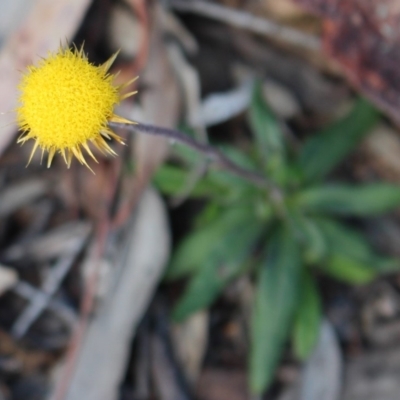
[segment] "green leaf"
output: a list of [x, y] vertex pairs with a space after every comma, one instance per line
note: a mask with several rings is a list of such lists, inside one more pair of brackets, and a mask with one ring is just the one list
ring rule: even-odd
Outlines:
[[253, 96], [249, 113], [250, 123], [253, 133], [255, 136], [257, 149], [261, 157], [264, 161], [268, 161], [271, 157], [276, 156], [282, 160], [285, 150], [283, 140], [283, 136], [278, 122], [274, 115], [263, 99], [262, 90], [262, 84], [259, 82], [254, 85]]
[[247, 155], [247, 154], [233, 146], [224, 144], [226, 145], [219, 146], [219, 149], [231, 160], [242, 167], [247, 169], [251, 169], [255, 170], [257, 168], [256, 164], [252, 158]]
[[330, 252], [340, 252], [356, 259], [363, 260], [369, 262], [377, 257], [370, 245], [363, 235], [359, 232], [335, 220], [326, 218], [315, 218], [316, 223], [326, 240], [328, 244]]
[[233, 231], [227, 232], [216, 240], [213, 250], [208, 256], [203, 265], [197, 271], [189, 283], [183, 295], [178, 302], [173, 311], [173, 318], [178, 321], [185, 319], [192, 313], [198, 310], [209, 306], [216, 298], [227, 284], [241, 273], [244, 265], [249, 261], [256, 242], [263, 227], [262, 224], [255, 223], [243, 226]]
[[219, 219], [223, 212], [226, 208], [217, 202], [209, 201], [204, 207], [198, 215], [196, 215], [195, 220], [194, 229], [200, 229], [208, 225], [213, 223]]
[[301, 266], [299, 247], [290, 232], [281, 230], [271, 238], [264, 261], [260, 267], [252, 319], [250, 365], [250, 386], [252, 391], [257, 394], [261, 394], [271, 383], [288, 335], [298, 302]]
[[302, 279], [301, 292], [299, 305], [296, 314], [293, 332], [293, 343], [295, 354], [299, 359], [304, 360], [307, 358], [315, 346], [318, 340], [320, 324], [322, 313], [321, 301], [315, 281], [311, 274], [304, 268]]
[[[182, 161], [186, 165], [193, 166], [197, 165], [204, 160], [204, 155], [192, 148], [186, 145], [179, 142], [175, 142], [173, 146], [171, 146], [171, 154], [176, 158]], [[177, 128], [182, 132], [186, 133], [193, 138], [194, 134], [189, 129], [183, 128]]]
[[[220, 185], [226, 187], [235, 188], [238, 190], [254, 186], [247, 181], [240, 177], [224, 169], [210, 168], [207, 177], [213, 182]], [[219, 146], [219, 150], [228, 158], [236, 164], [243, 168], [257, 172], [257, 167], [254, 161], [246, 154], [232, 146], [225, 145], [223, 146]]]
[[300, 164], [304, 172], [306, 181], [320, 181], [330, 173], [356, 146], [370, 131], [371, 129], [379, 119], [379, 115], [375, 108], [366, 100], [360, 99], [349, 114], [341, 120], [335, 123], [320, 133], [315, 135], [305, 142], [301, 153], [299, 159]]
[[345, 282], [351, 284], [359, 285], [366, 284], [370, 282], [377, 277], [378, 272], [366, 263], [342, 253], [332, 253], [321, 268], [324, 272], [330, 275], [334, 278]]
[[320, 229], [313, 219], [308, 216], [303, 215], [295, 211], [291, 211], [290, 216], [297, 232], [301, 235], [304, 246], [303, 258], [305, 262], [309, 264], [313, 264], [321, 260], [327, 253], [327, 244], [325, 238]]
[[294, 199], [295, 204], [304, 210], [316, 213], [322, 212], [347, 216], [374, 216], [386, 213], [400, 207], [400, 186], [383, 183], [372, 184], [353, 186], [342, 184], [320, 186], [304, 190], [297, 195]]
[[209, 258], [213, 258], [215, 253], [219, 254], [230, 253], [231, 249], [231, 243], [225, 239], [230, 235], [242, 230], [245, 226], [259, 226], [255, 220], [255, 212], [249, 207], [231, 207], [212, 223], [196, 230], [184, 239], [173, 256], [166, 274], [166, 279], [174, 279], [179, 278], [194, 272], [207, 263]]
[[[178, 142], [172, 147], [172, 151], [176, 159], [181, 160], [188, 170], [198, 169], [201, 164], [208, 163], [207, 156], [192, 148], [184, 144]], [[208, 180], [213, 184], [220, 185], [224, 187], [250, 186], [248, 182], [242, 178], [224, 169], [220, 169], [216, 168], [209, 168], [206, 176], [204, 179]], [[224, 155], [235, 163], [244, 168], [256, 171], [257, 170], [257, 166], [254, 160], [250, 156], [231, 145], [224, 144], [217, 147]], [[191, 129], [186, 128], [181, 130], [191, 136], [193, 136]]]
[[358, 232], [335, 221], [328, 219], [318, 219], [318, 225], [326, 238], [329, 248], [329, 254], [324, 262], [317, 264], [321, 270], [337, 279], [353, 284], [364, 284], [370, 282], [379, 274], [391, 272], [399, 269], [400, 265], [400, 260], [381, 256], [373, 251], [371, 247], [364, 237]]
[[209, 260], [208, 264], [203, 266], [191, 280], [188, 285], [183, 295], [174, 308], [172, 313], [172, 317], [174, 320], [179, 322], [185, 319], [193, 313], [212, 304], [212, 303], [223, 289], [227, 282], [223, 279], [218, 279], [218, 260]]
[[[170, 195], [181, 193], [188, 181], [188, 174], [184, 169], [177, 167], [168, 165], [164, 165], [158, 169], [153, 178], [154, 184], [164, 193]], [[191, 197], [202, 197], [223, 196], [228, 192], [228, 188], [211, 181], [205, 177], [198, 182], [191, 193]]]

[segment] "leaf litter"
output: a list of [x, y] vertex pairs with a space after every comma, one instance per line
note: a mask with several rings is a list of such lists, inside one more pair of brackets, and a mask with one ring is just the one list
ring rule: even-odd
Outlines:
[[[142, 260], [124, 264], [122, 257], [137, 239], [127, 237], [145, 211], [137, 204], [150, 178], [169, 150], [164, 140], [131, 136], [121, 130], [129, 146], [116, 148], [118, 159], [101, 158], [94, 176], [75, 164], [67, 172], [59, 162], [49, 170], [40, 165], [40, 156], [25, 170], [26, 154], [31, 150], [8, 145], [15, 135], [12, 113], [1, 117], [2, 132], [0, 167], [0, 398], [87, 399], [81, 379], [93, 379], [95, 371], [117, 368], [98, 388], [115, 388], [120, 398], [188, 399], [196, 395], [203, 400], [250, 400], [246, 372], [249, 348], [249, 308], [256, 290], [253, 279], [233, 280], [211, 307], [178, 326], [168, 320], [172, 305], [183, 289], [183, 281], [158, 286], [166, 261], [160, 259], [153, 276]], [[244, 114], [251, 101], [251, 85], [257, 77], [263, 82], [265, 100], [275, 110], [281, 127], [298, 142], [347, 111], [356, 91], [368, 97], [393, 123], [386, 119], [338, 171], [338, 175], [365, 182], [384, 178], [399, 184], [396, 153], [398, 134], [400, 92], [397, 62], [399, 55], [399, 8], [394, 0], [377, 2], [356, 0], [287, 0], [278, 7], [270, 0], [249, 4], [237, 0], [177, 2], [146, 2], [141, 0], [57, 2], [46, 15], [46, 2], [36, 0], [21, 21], [15, 16], [8, 31], [1, 31], [0, 66], [0, 112], [13, 109], [19, 75], [16, 71], [67, 38], [83, 42], [94, 62], [99, 63], [118, 47], [124, 47], [116, 66], [122, 80], [140, 74], [138, 100], [123, 107], [125, 117], [171, 127], [185, 120], [195, 128], [200, 139], [247, 148], [249, 139]], [[398, 344], [396, 338], [400, 317], [397, 294], [400, 289], [399, 277], [391, 274], [365, 288], [348, 288], [325, 277], [319, 277], [324, 313], [330, 320], [329, 349], [319, 346], [304, 371], [284, 342], [284, 354], [267, 396], [272, 400], [296, 385], [308, 400], [315, 390], [310, 371], [317, 369], [322, 381], [330, 380], [329, 395], [333, 400], [342, 386], [345, 398], [365, 399], [367, 386], [371, 400], [390, 398], [391, 393], [398, 393]], [[207, 161], [183, 185], [170, 216], [175, 243], [185, 236], [205, 203], [201, 200], [186, 200], [199, 178], [210, 170]], [[377, 245], [394, 252], [398, 238], [397, 219], [377, 218], [364, 227]], [[114, 309], [131, 309], [122, 299], [137, 303], [131, 324], [121, 321], [121, 332], [111, 330], [99, 340], [99, 320], [112, 321], [123, 314]], [[144, 282], [136, 297], [127, 295], [136, 286], [128, 281], [120, 285], [120, 303], [116, 301], [118, 275], [140, 277]], [[169, 240], [170, 230], [160, 222], [166, 216], [153, 210], [153, 223], [148, 215], [145, 220], [159, 229], [159, 241]], [[109, 364], [93, 365], [96, 343], [110, 348]], [[370, 383], [366, 377], [367, 365], [377, 365], [387, 358], [391, 360]], [[335, 371], [318, 367], [318, 353], [335, 359]], [[340, 352], [344, 355], [343, 369], [349, 378], [344, 382], [340, 378]], [[390, 379], [389, 387], [378, 392], [383, 380]], [[384, 244], [375, 232], [391, 236]], [[146, 241], [151, 244], [152, 233], [146, 227]], [[84, 353], [87, 365], [76, 360]], [[173, 148], [174, 157], [180, 160], [178, 149]], [[157, 250], [149, 246], [147, 257]], [[121, 347], [111, 347], [122, 338]], [[67, 393], [71, 381], [75, 391]]]

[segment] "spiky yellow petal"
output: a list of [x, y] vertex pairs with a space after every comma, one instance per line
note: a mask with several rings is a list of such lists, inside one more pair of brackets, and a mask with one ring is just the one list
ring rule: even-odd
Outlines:
[[108, 128], [109, 121], [117, 121], [127, 123], [134, 123], [117, 116], [112, 112], [116, 104], [137, 92], [131, 92], [124, 95], [120, 93], [126, 86], [115, 86], [113, 82], [114, 76], [108, 72], [118, 53], [116, 53], [101, 66], [95, 66], [89, 62], [81, 47], [78, 51], [76, 47], [72, 49], [60, 49], [39, 62], [38, 66], [29, 66], [26, 73], [23, 77], [20, 86], [19, 106], [17, 110], [17, 121], [22, 132], [18, 142], [23, 144], [30, 139], [36, 140], [30, 158], [32, 158], [37, 148], [41, 147], [43, 151], [48, 152], [48, 159], [47, 166], [49, 167], [55, 154], [60, 153], [69, 168], [74, 155], [81, 164], [88, 166], [81, 149], [82, 146], [92, 159], [96, 160], [87, 143], [91, 142], [103, 152], [114, 155], [116, 154], [102, 137], [113, 138], [122, 143], [122, 139]]

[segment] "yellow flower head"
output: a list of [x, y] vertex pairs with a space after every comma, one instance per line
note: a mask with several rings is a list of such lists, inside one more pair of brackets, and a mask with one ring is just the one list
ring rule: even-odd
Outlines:
[[112, 113], [114, 108], [122, 100], [136, 93], [132, 92], [121, 95], [121, 91], [132, 83], [136, 78], [126, 84], [118, 86], [113, 85], [113, 76], [108, 71], [116, 57], [117, 53], [101, 66], [96, 66], [90, 63], [82, 49], [61, 49], [40, 61], [38, 66], [30, 66], [19, 86], [20, 91], [19, 104], [17, 111], [17, 121], [22, 134], [17, 141], [22, 144], [33, 138], [35, 142], [28, 164], [39, 146], [42, 150], [42, 154], [48, 151], [48, 159], [47, 166], [50, 167], [55, 153], [61, 153], [69, 169], [73, 155], [77, 158], [81, 164], [88, 166], [82, 152], [82, 147], [97, 162], [87, 143], [92, 142], [99, 150], [105, 153], [116, 154], [105, 141], [113, 138], [123, 144], [122, 139], [108, 128], [108, 122], [134, 123]]

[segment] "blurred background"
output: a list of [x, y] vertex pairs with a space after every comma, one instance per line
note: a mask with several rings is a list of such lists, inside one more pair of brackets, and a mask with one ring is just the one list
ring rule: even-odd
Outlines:
[[[396, 400], [400, 398], [400, 111], [400, 9], [397, 0], [56, 0], [1, 0], [0, 13], [0, 400], [191, 400]], [[112, 69], [117, 85], [139, 76], [132, 89], [139, 93], [120, 104], [114, 112], [128, 119], [182, 131], [197, 142], [214, 146], [240, 167], [259, 177], [258, 183], [227, 170], [210, 152], [199, 153], [166, 138], [115, 128], [127, 144], [109, 143], [119, 157], [106, 157], [96, 153], [100, 163], [90, 163], [95, 174], [74, 160], [68, 170], [59, 154], [48, 170], [38, 153], [26, 168], [33, 143], [18, 146], [15, 119], [19, 82], [25, 69], [61, 46], [83, 46], [90, 61], [98, 66], [120, 49]]]

